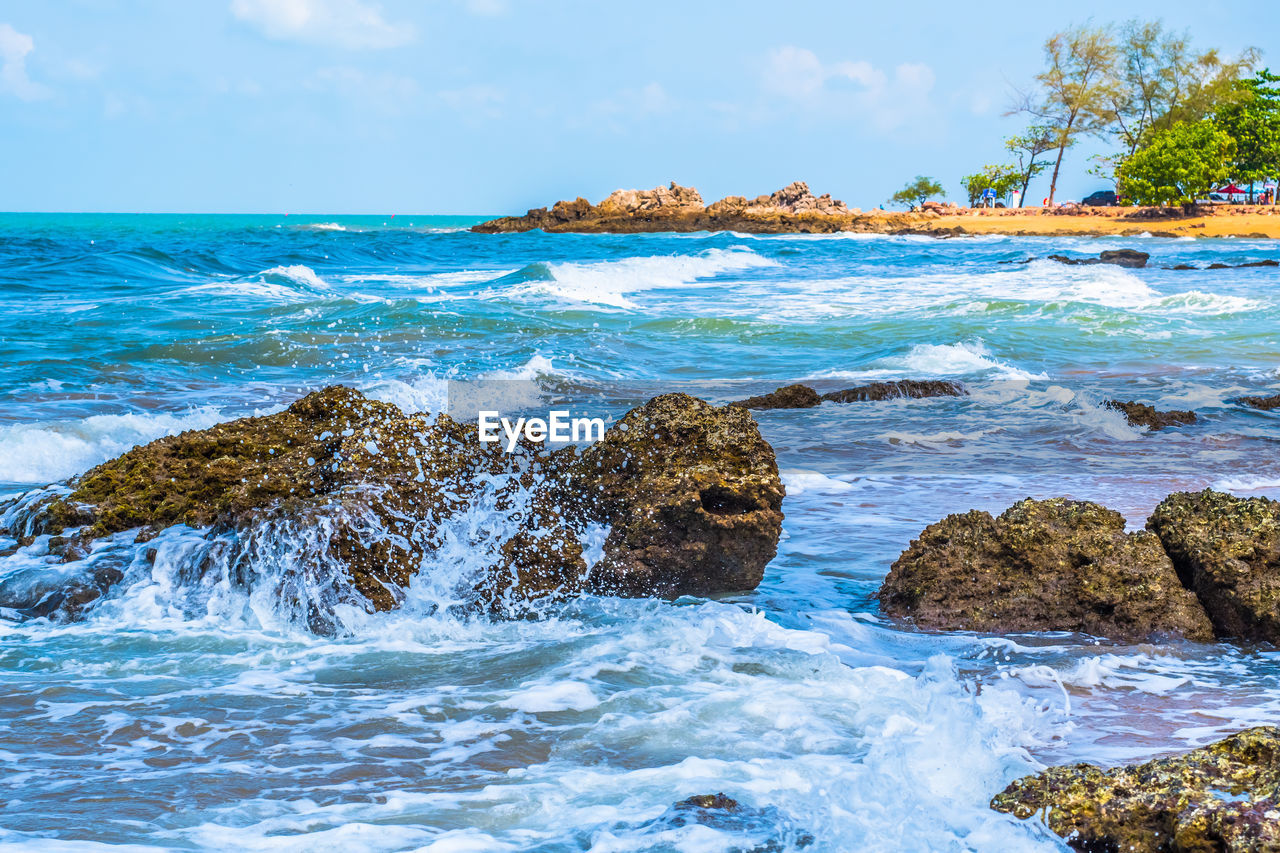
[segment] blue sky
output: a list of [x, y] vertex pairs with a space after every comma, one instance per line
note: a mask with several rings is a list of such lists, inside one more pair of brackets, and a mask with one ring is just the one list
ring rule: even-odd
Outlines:
[[[1021, 119], [1002, 117], [1012, 86], [1026, 84], [1041, 65], [1041, 42], [1054, 30], [1075, 22], [1157, 18], [1229, 53], [1251, 44], [1280, 66], [1280, 4], [1271, 0], [1142, 0], [1062, 4], [1015, 2], [760, 2], [497, 0], [0, 0], [0, 210], [353, 213], [509, 213], [581, 194], [595, 201], [618, 187], [649, 187], [672, 180], [699, 187], [708, 202], [727, 194], [756, 195], [800, 179], [855, 206], [874, 207], [916, 173], [936, 176], [955, 199], [960, 175], [1003, 158], [1002, 137], [1021, 129]], [[1059, 198], [1076, 198], [1104, 184], [1086, 174], [1089, 145], [1069, 152]]]

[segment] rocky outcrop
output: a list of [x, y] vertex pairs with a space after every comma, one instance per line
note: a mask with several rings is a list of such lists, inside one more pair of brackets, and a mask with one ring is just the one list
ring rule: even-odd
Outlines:
[[1122, 412], [1131, 426], [1148, 428], [1152, 430], [1159, 430], [1166, 427], [1185, 425], [1195, 423], [1197, 419], [1195, 412], [1183, 410], [1160, 411], [1149, 405], [1133, 401], [1108, 400], [1105, 404], [1107, 408]]
[[1181, 755], [1107, 770], [1088, 764], [1054, 767], [1012, 783], [992, 800], [991, 808], [1025, 819], [1039, 817], [1074, 850], [1146, 853], [1252, 853], [1280, 850], [1280, 728], [1265, 726], [1246, 730], [1208, 746]]
[[1047, 259], [1069, 265], [1096, 265], [1101, 264], [1114, 265], [1129, 268], [1144, 268], [1149, 260], [1150, 254], [1134, 250], [1123, 249], [1102, 251], [1097, 258], [1076, 258], [1060, 255], [1050, 255]]
[[[306, 396], [278, 414], [244, 419], [160, 439], [92, 469], [63, 488], [29, 495], [3, 513], [0, 530], [41, 553], [44, 562], [82, 561], [98, 544], [112, 538], [144, 543], [174, 525], [206, 530], [221, 543], [222, 565], [254, 568], [268, 538], [290, 532], [299, 544], [280, 573], [281, 590], [323, 587], [328, 605], [354, 604], [370, 611], [394, 609], [446, 540], [448, 521], [479, 506], [506, 518], [506, 539], [476, 545], [490, 548], [492, 564], [459, 595], [491, 608], [591, 589], [626, 595], [701, 595], [750, 589], [758, 583], [780, 535], [782, 490], [774, 456], [748, 413], [737, 407], [716, 408], [686, 395], [664, 395], [630, 412], [599, 441], [580, 454], [572, 447], [552, 454], [528, 442], [512, 455], [446, 415], [412, 415], [337, 385]], [[39, 584], [0, 584], [0, 605], [31, 615], [75, 617], [123, 576], [122, 568], [95, 560], [92, 571], [43, 589]], [[590, 525], [609, 525], [602, 558], [588, 572], [581, 536]], [[313, 627], [324, 622], [324, 614], [306, 614]]]
[[888, 382], [875, 382], [860, 386], [819, 395], [813, 388], [802, 384], [784, 386], [764, 395], [754, 396], [732, 404], [751, 409], [782, 409], [815, 407], [824, 401], [843, 403], [877, 401], [902, 398], [923, 398], [945, 396], [966, 396], [968, 392], [961, 383], [941, 380], [901, 380]]
[[1185, 587], [1194, 591], [1208, 614], [1217, 637], [1280, 643], [1280, 503], [1263, 497], [1243, 498], [1209, 490], [1197, 493], [1175, 493], [1160, 503], [1148, 520], [1147, 528], [1159, 537]]
[[877, 596], [885, 614], [909, 619], [921, 628], [1005, 633], [1053, 630], [1074, 631], [1125, 641], [1169, 637], [1211, 641], [1214, 632], [1194, 595], [1183, 587], [1157, 536], [1145, 531], [1127, 533], [1122, 515], [1097, 504], [1057, 498], [1043, 501], [1025, 499], [996, 517], [978, 510], [950, 516], [928, 527], [893, 564]]
[[1237, 398], [1234, 402], [1257, 409], [1265, 411], [1270, 411], [1280, 408], [1280, 394], [1276, 394], [1269, 396], [1246, 396]]
[[764, 567], [773, 558], [781, 531], [783, 491], [774, 455], [747, 410], [732, 406], [718, 408], [685, 394], [665, 394], [627, 413], [600, 441], [588, 447], [570, 469], [565, 489], [571, 514], [610, 525], [604, 556], [587, 580], [591, 590], [610, 595], [699, 595], [752, 589], [761, 581]]
[[549, 232], [598, 232], [701, 231], [734, 230], [759, 233], [830, 232], [853, 228], [858, 213], [827, 194], [815, 196], [805, 182], [795, 182], [771, 194], [750, 199], [740, 196], [729, 196], [705, 207], [698, 190], [673, 183], [647, 191], [616, 190], [596, 206], [582, 198], [558, 202], [550, 208], [531, 209], [523, 216], [498, 218], [475, 226], [471, 230], [482, 233], [520, 232], [538, 229]]

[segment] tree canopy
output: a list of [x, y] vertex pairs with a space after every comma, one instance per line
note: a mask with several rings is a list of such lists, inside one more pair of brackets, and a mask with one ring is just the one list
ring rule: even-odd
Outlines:
[[936, 180], [925, 176], [918, 176], [902, 189], [892, 195], [889, 200], [892, 204], [900, 204], [908, 206], [916, 206], [922, 204], [931, 197], [941, 195], [944, 187]]
[[1120, 194], [1140, 204], [1153, 205], [1176, 203], [1191, 204], [1229, 177], [1231, 163], [1236, 153], [1236, 141], [1212, 120], [1203, 119], [1195, 122], [1176, 122], [1167, 129], [1152, 132], [1143, 146], [1119, 165], [1117, 175]]
[[963, 178], [962, 185], [967, 193], [969, 206], [977, 206], [984, 191], [988, 189], [994, 189], [997, 198], [1007, 202], [1012, 192], [1020, 187], [1022, 176], [1016, 167], [1009, 165], [985, 165], [981, 171]]

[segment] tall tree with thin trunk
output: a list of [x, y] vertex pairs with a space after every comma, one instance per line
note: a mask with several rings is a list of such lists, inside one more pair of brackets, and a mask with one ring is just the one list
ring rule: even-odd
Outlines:
[[1030, 181], [1048, 167], [1049, 163], [1038, 160], [1041, 155], [1056, 148], [1056, 134], [1051, 128], [1040, 125], [1032, 125], [1024, 134], [1011, 137], [1005, 142], [1005, 147], [1016, 159], [1016, 171], [1020, 180], [1020, 191], [1018, 207], [1024, 207]]
[[1083, 135], [1103, 133], [1110, 123], [1109, 107], [1117, 82], [1117, 48], [1110, 28], [1084, 25], [1055, 34], [1044, 45], [1046, 69], [1036, 76], [1037, 90], [1022, 95], [1013, 112], [1024, 112], [1040, 120], [1050, 129], [1056, 151], [1049, 193], [1049, 203], [1053, 204], [1065, 150]]
[[1251, 72], [1261, 57], [1257, 48], [1247, 48], [1234, 58], [1225, 58], [1215, 49], [1200, 51], [1193, 49], [1188, 34], [1167, 31], [1161, 22], [1132, 20], [1121, 26], [1117, 48], [1117, 85], [1111, 89], [1108, 111], [1113, 132], [1123, 147], [1120, 159], [1133, 155], [1142, 144], [1148, 131], [1166, 129], [1178, 121], [1197, 121], [1214, 113], [1223, 104], [1237, 98], [1240, 91], [1234, 82]]

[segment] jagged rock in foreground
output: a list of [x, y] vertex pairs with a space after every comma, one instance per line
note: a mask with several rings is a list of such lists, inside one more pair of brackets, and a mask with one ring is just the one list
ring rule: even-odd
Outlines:
[[731, 404], [750, 409], [770, 409], [809, 408], [817, 406], [824, 401], [843, 403], [877, 401], [902, 398], [914, 399], [943, 396], [966, 396], [969, 392], [958, 382], [939, 380], [900, 380], [888, 382], [875, 382], [853, 388], [821, 394], [809, 386], [798, 384], [781, 387], [767, 394], [751, 397]]
[[1237, 398], [1234, 402], [1265, 411], [1270, 411], [1280, 408], [1280, 394], [1268, 396], [1246, 396]]
[[[513, 454], [480, 442], [476, 428], [439, 416], [413, 415], [336, 385], [308, 395], [278, 414], [244, 419], [164, 438], [134, 449], [74, 479], [65, 490], [31, 493], [0, 515], [0, 529], [49, 566], [93, 556], [91, 575], [37, 582], [0, 586], [0, 605], [29, 615], [74, 618], [122, 577], [127, 567], [95, 559], [107, 538], [143, 543], [175, 525], [208, 530], [209, 547], [182, 570], [196, 579], [216, 569], [246, 581], [271, 575], [283, 598], [307, 599], [298, 606], [354, 604], [369, 611], [394, 609], [447, 540], [469, 525], [446, 526], [467, 513], [495, 514], [507, 520], [501, 541], [476, 541], [468, 549], [490, 554], [491, 564], [461, 596], [487, 606], [577, 593], [589, 579], [592, 588], [627, 595], [707, 594], [751, 589], [758, 583], [780, 537], [783, 492], [773, 452], [744, 409], [717, 408], [683, 394], [663, 395], [632, 411], [581, 456], [573, 447], [551, 453], [529, 443]], [[592, 524], [612, 525], [599, 563], [588, 573], [580, 536]], [[323, 630], [325, 613], [306, 612], [305, 619]]]
[[480, 233], [522, 232], [538, 229], [548, 232], [604, 232], [623, 233], [657, 231], [695, 231], [734, 230], [760, 233], [833, 232], [853, 228], [858, 213], [828, 195], [814, 196], [806, 183], [797, 181], [767, 196], [763, 195], [750, 200], [740, 196], [729, 196], [706, 207], [698, 190], [676, 184], [645, 191], [619, 189], [595, 206], [582, 196], [573, 201], [559, 201], [550, 208], [531, 209], [523, 216], [503, 217], [474, 226], [471, 230]]
[[1280, 850], [1280, 728], [1265, 726], [1245, 730], [1208, 746], [1178, 756], [1107, 770], [1088, 764], [1054, 767], [1012, 783], [992, 800], [991, 808], [1024, 819], [1039, 817], [1072, 848], [1082, 851], [1124, 851], [1128, 853], [1247, 853]]
[[1193, 594], [1183, 587], [1157, 537], [1146, 531], [1127, 533], [1122, 515], [1097, 504], [1057, 498], [1049, 500], [1022, 500], [996, 518], [981, 510], [952, 515], [926, 528], [893, 565], [878, 594], [882, 609], [890, 616], [910, 618], [919, 628], [1004, 633], [1040, 631], [1074, 631], [1128, 642], [1173, 637], [1207, 641], [1214, 637], [1209, 621]]
[[1197, 419], [1195, 412], [1183, 410], [1160, 411], [1149, 405], [1133, 401], [1108, 400], [1105, 404], [1106, 408], [1122, 412], [1131, 426], [1148, 428], [1154, 431], [1170, 426], [1177, 426], [1195, 423]]
[[603, 439], [588, 447], [568, 471], [564, 502], [584, 517], [611, 525], [603, 558], [588, 580], [591, 590], [620, 596], [701, 594], [753, 589], [762, 579], [764, 567], [774, 555], [781, 532], [783, 491], [773, 451], [746, 410], [735, 406], [715, 407], [687, 394], [664, 394], [633, 410], [612, 426]]
[[1195, 493], [1174, 493], [1161, 502], [1148, 520], [1147, 528], [1159, 537], [1184, 585], [1195, 592], [1208, 614], [1218, 637], [1280, 643], [1280, 503], [1263, 497], [1243, 498], [1210, 490]]
[[1145, 268], [1150, 257], [1148, 253], [1127, 249], [1102, 251], [1097, 258], [1073, 258], [1061, 255], [1050, 255], [1047, 259], [1068, 265], [1114, 265], [1129, 268]]

